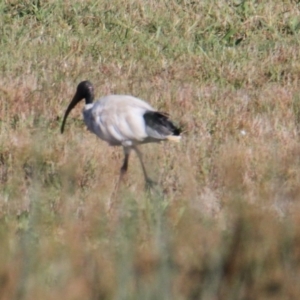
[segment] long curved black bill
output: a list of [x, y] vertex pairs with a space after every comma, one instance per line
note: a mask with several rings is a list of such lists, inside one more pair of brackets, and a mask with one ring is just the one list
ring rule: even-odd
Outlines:
[[76, 93], [73, 98], [66, 111], [64, 115], [63, 121], [61, 127], [61, 133], [65, 132], [64, 131], [65, 124], [68, 116], [71, 111], [83, 98], [79, 98], [81, 97]]

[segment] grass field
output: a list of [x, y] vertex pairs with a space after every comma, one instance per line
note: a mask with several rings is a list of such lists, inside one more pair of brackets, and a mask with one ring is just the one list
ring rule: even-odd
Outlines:
[[[56, 1], [2, 0], [0, 4], [0, 187], [0, 299], [140, 299], [212, 300], [223, 299], [300, 299], [300, 169], [300, 16], [299, 1], [247, 0], [194, 1], [184, 0], [132, 0]], [[146, 100], [158, 109], [168, 112], [185, 130], [181, 144], [145, 145], [141, 147], [149, 174], [159, 184], [149, 192], [145, 191], [142, 173], [137, 157], [132, 156], [127, 177], [117, 194], [113, 194], [123, 156], [122, 149], [110, 147], [86, 130], [82, 120], [80, 104], [69, 116], [64, 135], [59, 134], [62, 118], [79, 82], [88, 78], [95, 85], [97, 97], [108, 94], [130, 94]]]

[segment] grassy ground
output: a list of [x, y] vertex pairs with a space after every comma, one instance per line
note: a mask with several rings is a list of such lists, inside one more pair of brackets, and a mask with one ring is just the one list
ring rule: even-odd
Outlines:
[[[0, 1], [0, 183], [1, 187], [0, 212], [0, 299], [250, 299], [298, 299], [300, 295], [300, 219], [298, 211], [300, 202], [300, 148], [299, 144], [300, 108], [299, 80], [300, 70], [300, 13], [298, 1], [189, 1], [185, 0], [37, 1]], [[159, 109], [166, 111], [186, 129], [181, 144], [146, 145], [142, 147], [148, 171], [158, 185], [151, 193], [145, 192], [142, 173], [136, 156], [131, 157], [128, 176], [117, 195], [113, 194], [123, 154], [121, 149], [110, 147], [85, 130], [79, 106], [70, 114], [64, 135], [59, 132], [63, 114], [79, 82], [86, 79], [93, 81], [98, 96], [112, 93], [131, 94], [146, 100]], [[108, 211], [110, 200], [114, 204]]]

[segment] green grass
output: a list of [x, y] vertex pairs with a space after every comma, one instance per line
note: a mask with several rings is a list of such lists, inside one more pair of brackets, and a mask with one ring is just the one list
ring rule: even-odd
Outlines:
[[[276, 299], [299, 299], [300, 255], [299, 205], [300, 179], [299, 138], [300, 13], [298, 1], [144, 1], [140, 0], [84, 1], [0, 1], [0, 224], [0, 299]], [[145, 192], [142, 173], [136, 156], [131, 157], [128, 176], [115, 195], [114, 190], [122, 160], [122, 149], [110, 147], [85, 130], [79, 107], [71, 112], [64, 135], [59, 134], [62, 117], [79, 81], [89, 79], [95, 85], [97, 97], [111, 93], [130, 94], [146, 100], [158, 109], [166, 112], [186, 130], [179, 145], [167, 144], [141, 146], [148, 172], [159, 185], [149, 193]]]

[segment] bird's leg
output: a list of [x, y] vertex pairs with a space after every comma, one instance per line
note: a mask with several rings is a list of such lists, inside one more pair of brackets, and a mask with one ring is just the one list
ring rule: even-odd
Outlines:
[[133, 146], [133, 148], [135, 151], [140, 161], [140, 163], [142, 167], [144, 177], [146, 185], [147, 188], [152, 187], [155, 182], [148, 177], [145, 166], [144, 165], [142, 158], [142, 154], [138, 148], [136, 147], [138, 146]]
[[120, 182], [122, 181], [123, 177], [127, 171], [128, 167], [129, 156], [130, 154], [131, 148], [129, 147], [123, 147], [124, 155], [124, 159], [123, 164], [120, 170], [120, 175], [118, 181], [117, 181], [111, 197], [108, 204], [108, 212], [110, 212], [112, 210], [114, 202], [116, 202], [112, 200], [117, 197], [116, 196], [120, 186]]
[[124, 159], [123, 164], [120, 170], [120, 177], [119, 181], [121, 181], [124, 175], [127, 171], [128, 167], [129, 156], [130, 154], [131, 148], [127, 147], [123, 147], [124, 155]]
[[128, 167], [129, 156], [130, 154], [131, 148], [129, 147], [124, 147], [123, 145], [124, 159], [123, 164], [120, 170], [119, 180], [118, 181], [115, 190], [118, 190], [119, 188], [120, 183], [123, 179], [123, 178], [127, 171]]

